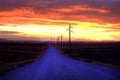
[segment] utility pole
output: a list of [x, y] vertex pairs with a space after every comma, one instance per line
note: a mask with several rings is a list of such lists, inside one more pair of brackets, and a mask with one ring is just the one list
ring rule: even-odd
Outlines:
[[51, 44], [55, 44], [56, 43], [55, 38], [51, 37]]
[[51, 38], [51, 45], [53, 42], [52, 43], [53, 40], [51, 36]]
[[71, 30], [72, 28], [71, 24], [69, 24], [69, 28], [67, 29], [69, 32], [69, 52], [71, 49], [71, 32], [74, 32]]
[[58, 45], [59, 45], [59, 41], [60, 37], [58, 37], [57, 40]]
[[62, 48], [62, 41], [63, 35], [60, 36], [61, 40], [61, 50]]
[[54, 37], [54, 45], [56, 45], [56, 41]]
[[62, 50], [62, 41], [63, 35], [62, 35], [57, 38], [58, 42], [58, 45], [60, 41], [61, 48]]

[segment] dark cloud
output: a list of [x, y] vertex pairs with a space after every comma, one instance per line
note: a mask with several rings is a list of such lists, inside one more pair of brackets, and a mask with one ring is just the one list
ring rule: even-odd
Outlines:
[[12, 10], [12, 9], [21, 7], [27, 2], [24, 0], [0, 0], [0, 9], [1, 11], [6, 10]]
[[9, 24], [4, 24], [0, 23], [0, 26], [3, 27], [10, 26], [15, 27], [19, 26], [16, 24], [11, 24], [7, 25]]
[[11, 31], [0, 31], [0, 35], [12, 35], [10, 34], [14, 35], [12, 34], [17, 34], [21, 32]]
[[7, 26], [4, 24], [0, 24], [0, 26]]
[[38, 40], [36, 41], [45, 40], [44, 38], [35, 37], [22, 35], [13, 35], [7, 34], [9, 35], [1, 35], [0, 33], [0, 41], [11, 40], [26, 41], [32, 41], [30, 40], [34, 41]]
[[8, 39], [2, 38], [0, 38], [0, 41], [6, 41]]
[[111, 27], [106, 30], [104, 31], [109, 32], [119, 32], [120, 31], [120, 27]]
[[119, 35], [109, 35], [118, 41], [120, 40], [120, 35], [119, 37], [120, 33]]
[[[37, 0], [0, 0], [0, 6], [1, 10], [0, 8], [1, 12], [3, 10], [11, 10], [17, 8], [25, 7], [29, 7], [35, 9], [38, 7], [39, 7], [39, 8], [43, 6], [43, 5], [47, 5], [47, 3], [50, 3], [46, 0], [47, 1]], [[46, 6], [44, 6], [44, 7], [45, 7]]]

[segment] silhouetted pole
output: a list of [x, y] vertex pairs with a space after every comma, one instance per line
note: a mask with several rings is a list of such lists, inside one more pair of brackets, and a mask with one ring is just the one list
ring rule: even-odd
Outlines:
[[51, 37], [51, 44], [54, 44], [55, 46], [56, 40], [55, 42], [55, 38]]
[[59, 45], [59, 42], [62, 50], [62, 41], [63, 35], [62, 35], [57, 38], [58, 42]]
[[52, 43], [52, 36], [51, 38], [51, 45]]
[[69, 28], [66, 30], [69, 30], [69, 51], [71, 51], [71, 32], [74, 32], [70, 29], [72, 29], [72, 27], [69, 23]]
[[71, 25], [69, 23], [69, 50], [71, 50]]
[[62, 41], [63, 35], [61, 35], [60, 39], [61, 37], [61, 50], [62, 48]]
[[54, 37], [54, 45], [56, 45], [56, 41]]
[[59, 44], [59, 38], [61, 37], [58, 37], [57, 40], [58, 46]]

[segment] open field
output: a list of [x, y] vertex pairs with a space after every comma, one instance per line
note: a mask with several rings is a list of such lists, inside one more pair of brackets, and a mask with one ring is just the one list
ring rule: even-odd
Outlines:
[[43, 43], [21, 43], [15, 42], [17, 43], [12, 43], [8, 42], [10, 43], [0, 43], [0, 75], [4, 74], [4, 73], [16, 68], [17, 68], [26, 64], [30, 63], [39, 57], [42, 56], [43, 52], [45, 49], [46, 45]]
[[[75, 59], [82, 60], [87, 62], [91, 62], [100, 64], [104, 64], [105, 65], [110, 64], [110, 66], [113, 66], [120, 67], [120, 61], [119, 63], [120, 59], [120, 43], [118, 42], [105, 42], [107, 43], [103, 42], [101, 43], [93, 42], [73, 42], [71, 45], [71, 49], [69, 52], [69, 48], [68, 43], [63, 43], [62, 49], [64, 52], [64, 54]], [[59, 45], [58, 45], [59, 47], [61, 46]]]

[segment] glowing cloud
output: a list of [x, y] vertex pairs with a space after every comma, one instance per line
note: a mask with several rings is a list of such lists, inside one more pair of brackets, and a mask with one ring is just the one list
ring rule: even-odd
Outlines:
[[[49, 0], [45, 1], [41, 0], [42, 1], [36, 0], [20, 0], [22, 1], [15, 0], [17, 1], [11, 0], [12, 1], [6, 0], [0, 0], [0, 32], [1, 30], [0, 38], [14, 39], [18, 40], [21, 39], [32, 40], [49, 40], [52, 38], [50, 37], [56, 38], [60, 35], [63, 34], [64, 38], [64, 40], [67, 40], [68, 35], [68, 31], [65, 30], [68, 28], [68, 24], [72, 24], [73, 28], [74, 34], [72, 34], [73, 40], [77, 40], [82, 41], [80, 40], [93, 41], [104, 41], [108, 40], [113, 41], [119, 41], [120, 37], [120, 27], [119, 29], [120, 23], [119, 25], [120, 20], [119, 16], [120, 12], [118, 9], [120, 6], [119, 4], [120, 2], [116, 0], [116, 1], [110, 0], [112, 1], [104, 1], [96, 0], [93, 2], [87, 1], [76, 1], [70, 0], [62, 1], [64, 0], [58, 1], [52, 1], [52, 2]], [[15, 34], [2, 34], [5, 32], [19, 32]], [[67, 1], [69, 2], [67, 4], [63, 4]]]
[[108, 13], [110, 11], [108, 10], [103, 9], [91, 8], [86, 5], [80, 6], [76, 5], [78, 6], [71, 6], [67, 8], [61, 8], [57, 10], [63, 12], [68, 12], [81, 11], [94, 11], [102, 13]]

